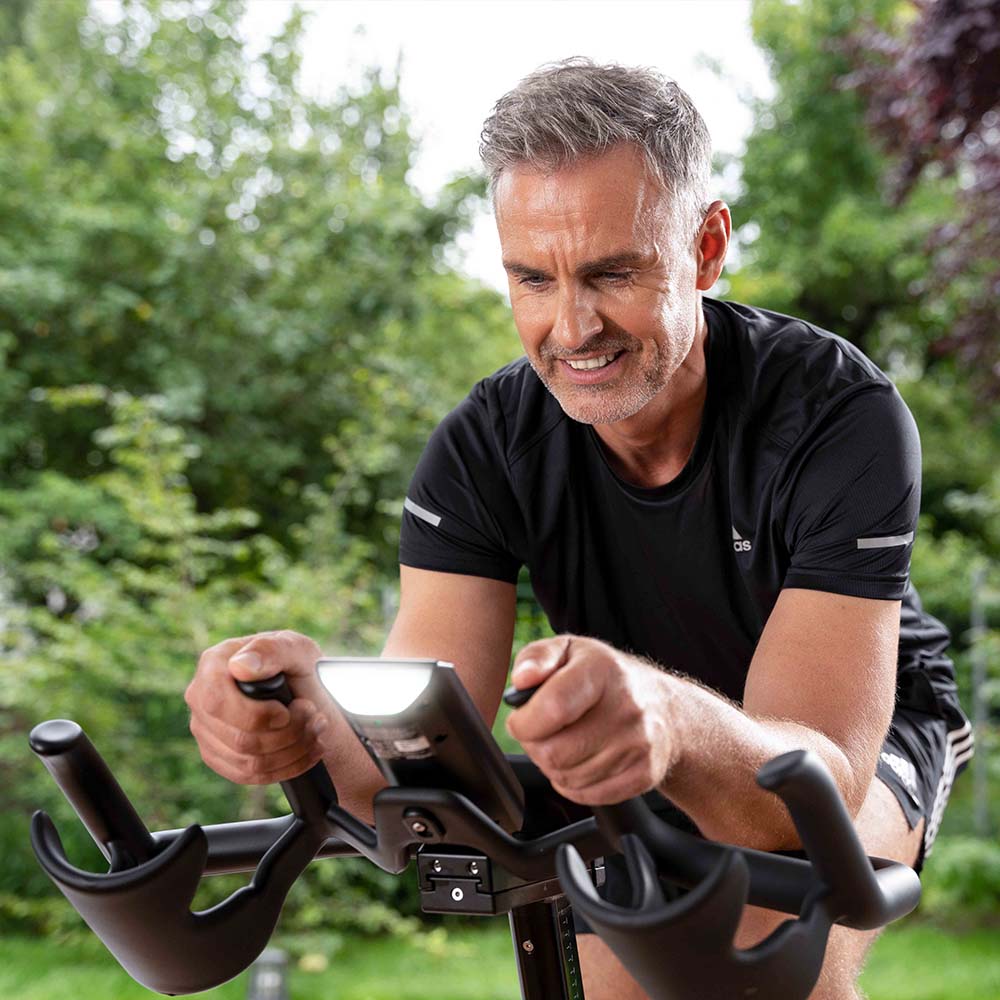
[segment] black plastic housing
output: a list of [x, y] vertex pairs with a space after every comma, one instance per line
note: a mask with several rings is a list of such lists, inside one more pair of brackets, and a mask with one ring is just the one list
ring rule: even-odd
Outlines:
[[[520, 830], [524, 820], [524, 791], [451, 664], [443, 661], [370, 658], [324, 657], [316, 663], [320, 679], [387, 780], [393, 786], [416, 788], [446, 788], [461, 793], [508, 833]], [[336, 680], [338, 671], [354, 670], [360, 665], [371, 672], [374, 686], [379, 684], [379, 672], [408, 670], [427, 672], [430, 680], [414, 701], [394, 714], [361, 714], [352, 711], [337, 699]]]

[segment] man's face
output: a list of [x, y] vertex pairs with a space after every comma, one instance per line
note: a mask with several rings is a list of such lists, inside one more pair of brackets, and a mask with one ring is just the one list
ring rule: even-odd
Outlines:
[[698, 287], [703, 283], [698, 237], [678, 215], [671, 197], [648, 170], [642, 154], [632, 146], [620, 146], [600, 156], [547, 175], [526, 167], [509, 168], [500, 177], [495, 196], [496, 216], [516, 327], [531, 365], [571, 419], [593, 424], [608, 424], [629, 419], [672, 385], [694, 342], [698, 326]]

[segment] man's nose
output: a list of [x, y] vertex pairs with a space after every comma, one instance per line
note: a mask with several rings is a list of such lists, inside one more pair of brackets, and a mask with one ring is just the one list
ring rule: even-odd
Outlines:
[[554, 340], [567, 350], [577, 350], [603, 329], [603, 323], [592, 297], [584, 291], [568, 290], [559, 296], [556, 313], [551, 334]]

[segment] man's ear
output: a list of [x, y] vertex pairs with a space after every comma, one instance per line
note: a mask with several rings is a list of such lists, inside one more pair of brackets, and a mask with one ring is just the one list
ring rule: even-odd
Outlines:
[[715, 284], [722, 272], [731, 235], [731, 215], [728, 207], [723, 201], [714, 201], [710, 207], [697, 237], [698, 271], [697, 289], [707, 291]]

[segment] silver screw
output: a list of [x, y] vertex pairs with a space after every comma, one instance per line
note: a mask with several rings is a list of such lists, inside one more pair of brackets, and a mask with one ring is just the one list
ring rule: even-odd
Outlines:
[[531, 940], [526, 940], [522, 943], [522, 947], [525, 952], [529, 954], [532, 954], [534, 950], [534, 946]]
[[443, 867], [440, 860], [433, 860], [432, 868], [435, 873], [439, 873], [442, 871]]
[[464, 898], [464, 891], [460, 888], [456, 887], [451, 891], [451, 896], [454, 901], [459, 902]]
[[413, 821], [411, 825], [411, 829], [418, 834], [424, 834], [427, 830], [427, 826], [423, 822], [419, 821]]
[[474, 861], [469, 864], [468, 869], [469, 872], [474, 875], [478, 875], [480, 870], [477, 862]]

